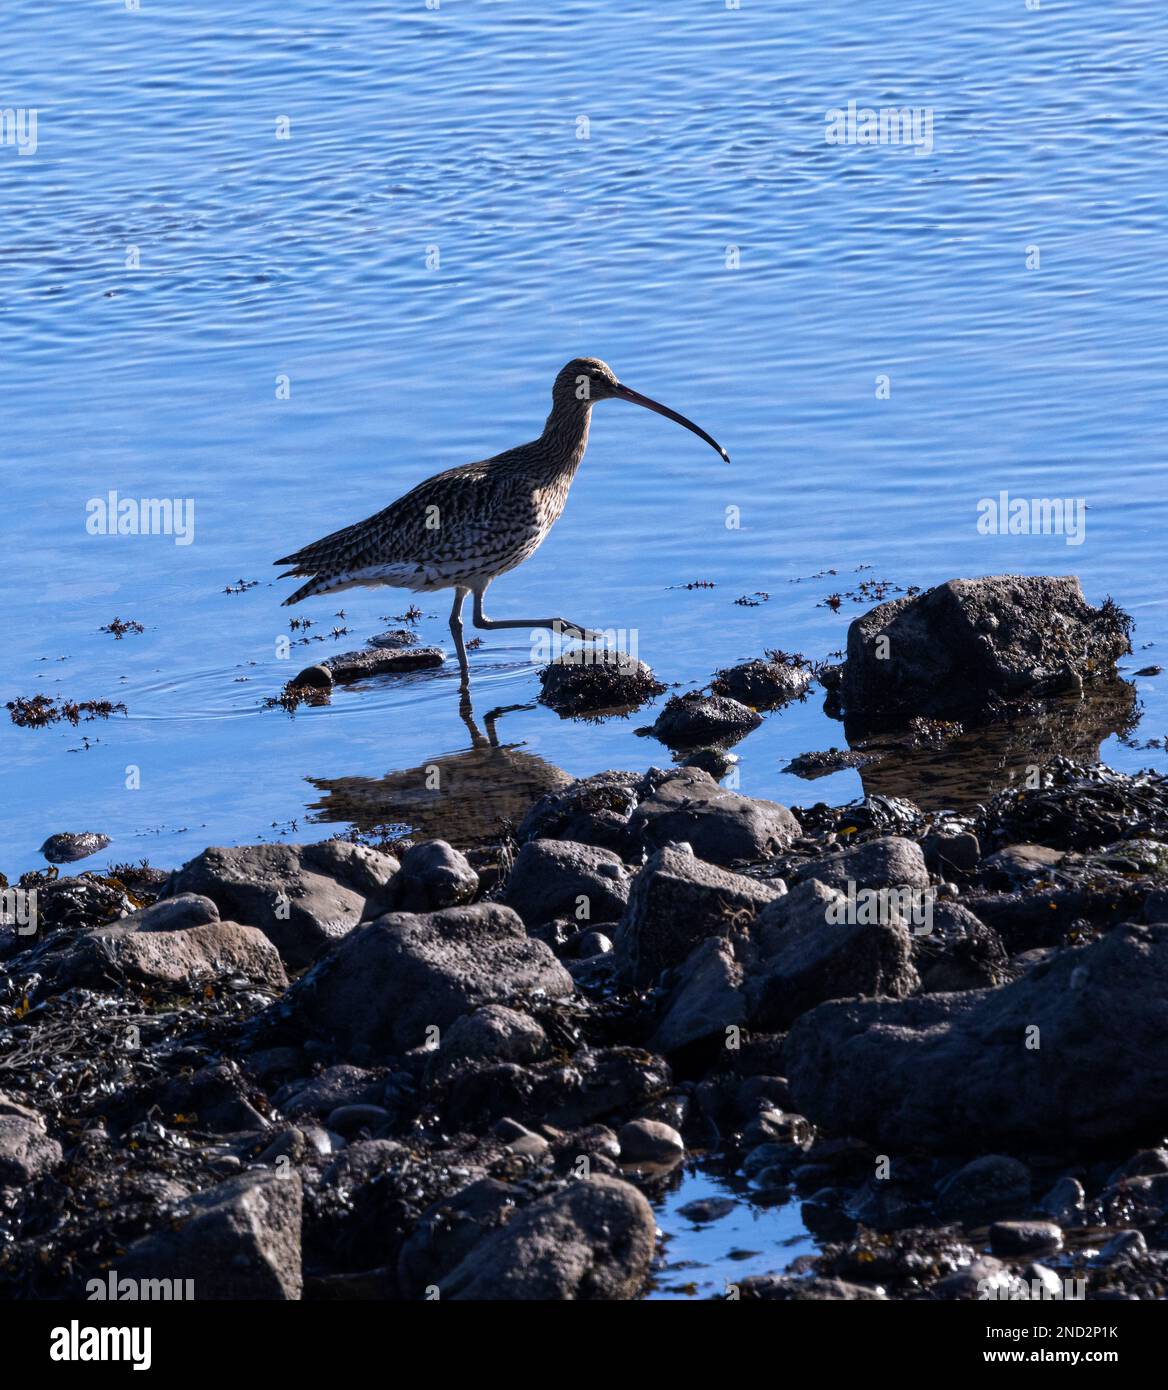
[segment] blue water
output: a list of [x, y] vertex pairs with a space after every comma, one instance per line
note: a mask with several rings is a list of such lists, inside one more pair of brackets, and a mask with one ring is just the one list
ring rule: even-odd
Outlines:
[[[127, 716], [80, 726], [0, 731], [5, 786], [0, 869], [32, 868], [47, 833], [94, 828], [112, 836], [108, 859], [175, 864], [210, 843], [333, 834], [346, 813], [318, 784], [345, 779], [377, 800], [377, 780], [469, 747], [451, 670], [337, 694], [329, 708], [288, 713], [261, 707], [295, 669], [329, 650], [357, 647], [412, 601], [401, 591], [359, 592], [282, 611], [271, 559], [379, 508], [426, 475], [533, 437], [543, 423], [553, 373], [575, 353], [603, 356], [626, 382], [692, 416], [729, 448], [732, 467], [671, 423], [617, 402], [601, 404], [567, 511], [538, 555], [491, 590], [494, 617], [551, 610], [635, 634], [639, 652], [665, 680], [692, 688], [721, 666], [774, 646], [820, 656], [840, 647], [860, 604], [821, 605], [866, 577], [924, 586], [958, 574], [1076, 572], [1093, 602], [1111, 594], [1138, 619], [1134, 669], [1165, 656], [1168, 632], [1163, 580], [1166, 303], [1161, 114], [1167, 44], [1162, 4], [1007, 1], [798, 5], [630, 0], [620, 4], [282, 2], [64, 1], [6, 6], [0, 21], [0, 106], [38, 110], [36, 153], [0, 145], [0, 331], [3, 335], [4, 657], [0, 699], [46, 693], [125, 701]], [[654, 717], [568, 725], [540, 706], [525, 633], [493, 633], [473, 655], [476, 719], [503, 705], [499, 739], [572, 775], [669, 761], [633, 730]], [[844, 741], [815, 698], [772, 718], [739, 747], [742, 790], [802, 804], [860, 794], [855, 771], [808, 784], [779, 771], [794, 754]], [[852, 101], [933, 109], [933, 151], [827, 144], [824, 113]], [[977, 534], [977, 503], [1001, 491], [1087, 500], [1086, 540]], [[85, 505], [114, 489], [121, 497], [194, 499], [195, 538], [88, 535]], [[1164, 678], [1139, 680], [1145, 740], [1168, 729]], [[352, 632], [276, 654], [291, 615]], [[1111, 738], [1102, 754], [1120, 767], [1165, 766], [1164, 751], [1127, 749]], [[422, 640], [446, 641], [446, 597], [423, 602]], [[116, 616], [146, 627], [118, 641], [98, 630]]]
[[[499, 705], [498, 739], [519, 749], [475, 763], [451, 670], [338, 693], [326, 709], [263, 709], [291, 673], [328, 651], [357, 647], [413, 602], [404, 592], [357, 593], [281, 611], [271, 559], [379, 508], [428, 474], [531, 438], [543, 423], [552, 375], [573, 354], [601, 355], [625, 381], [694, 417], [730, 449], [732, 468], [668, 422], [616, 403], [601, 405], [568, 509], [539, 554], [491, 591], [494, 617], [551, 611], [629, 633], [663, 679], [687, 688], [770, 646], [822, 656], [840, 647], [861, 603], [823, 604], [869, 578], [922, 587], [959, 574], [1076, 572], [1093, 602], [1112, 594], [1138, 621], [1131, 671], [1165, 658], [1165, 253], [1161, 112], [1168, 42], [1161, 4], [1002, 0], [801, 4], [633, 1], [336, 3], [60, 0], [0, 12], [0, 107], [37, 110], [35, 154], [0, 144], [0, 332], [3, 336], [4, 661], [0, 700], [38, 693], [125, 702], [125, 718], [35, 731], [0, 725], [0, 870], [31, 869], [49, 832], [95, 828], [113, 837], [106, 859], [176, 864], [208, 844], [334, 834], [357, 803], [388, 820], [434, 760], [469, 773], [462, 812], [482, 800], [482, 777], [538, 788], [556, 776], [669, 761], [633, 730], [653, 717], [567, 725], [541, 706], [525, 633], [488, 634], [473, 655], [476, 724]], [[811, 1245], [793, 1207], [762, 1208], [742, 1191], [729, 1218], [695, 1228], [675, 1208], [729, 1186], [698, 1170], [660, 1205], [665, 1242], [654, 1296], [718, 1296], [727, 1280], [784, 1268]], [[739, 748], [741, 789], [795, 803], [850, 800], [863, 786], [850, 770], [809, 785], [779, 771], [794, 754], [844, 742], [816, 698], [772, 717]], [[932, 151], [827, 144], [824, 113], [850, 102], [932, 109]], [[1086, 500], [1086, 538], [978, 535], [978, 500], [1010, 494]], [[194, 500], [195, 537], [88, 535], [87, 502], [108, 495]], [[1139, 678], [1142, 741], [1168, 730], [1168, 678]], [[1107, 740], [1102, 754], [1119, 767], [1166, 766], [1165, 752]], [[445, 598], [423, 601], [422, 640], [445, 642]], [[119, 641], [98, 630], [117, 616], [145, 626]]]

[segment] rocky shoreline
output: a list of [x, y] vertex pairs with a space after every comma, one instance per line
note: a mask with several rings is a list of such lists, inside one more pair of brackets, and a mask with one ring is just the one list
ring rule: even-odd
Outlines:
[[[873, 794], [846, 806], [786, 807], [723, 787], [691, 753], [721, 720], [736, 729], [761, 705], [768, 680], [801, 696], [808, 682], [790, 661], [770, 659], [663, 713], [678, 766], [602, 773], [549, 790], [494, 844], [458, 847], [434, 837], [383, 850], [350, 840], [208, 849], [174, 872], [28, 873], [9, 891], [37, 895], [29, 923], [0, 927], [0, 1294], [28, 1298], [83, 1297], [91, 1279], [191, 1279], [196, 1299], [626, 1299], [641, 1296], [666, 1262], [653, 1205], [694, 1161], [715, 1163], [763, 1204], [797, 1203], [819, 1250], [794, 1262], [776, 1247], [773, 1272], [728, 1283], [721, 1297], [755, 1299], [1163, 1298], [1168, 1280], [1168, 779], [1055, 757], [976, 809], [926, 811], [902, 797]], [[1050, 698], [1110, 677], [1126, 631], [1117, 611], [1089, 609], [1062, 581], [979, 580], [977, 590], [896, 600], [864, 618], [851, 673], [820, 677], [852, 709], [879, 677], [881, 718], [901, 717], [934, 621], [947, 632], [944, 663], [930, 655], [928, 719], [995, 719], [1006, 702]], [[894, 670], [868, 670], [865, 646], [890, 633]], [[1043, 623], [1008, 621], [1042, 584]], [[719, 1220], [718, 1201], [682, 1209], [697, 1225]], [[962, 648], [953, 603], [973, 616]], [[952, 706], [935, 689], [948, 680], [962, 685]], [[678, 733], [693, 714], [701, 736]]]

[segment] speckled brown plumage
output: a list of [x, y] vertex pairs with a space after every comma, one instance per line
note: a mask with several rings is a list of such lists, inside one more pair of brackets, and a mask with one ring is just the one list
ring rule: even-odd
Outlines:
[[561, 619], [491, 621], [482, 614], [482, 596], [491, 580], [521, 564], [537, 549], [562, 511], [586, 447], [592, 406], [600, 399], [624, 398], [676, 419], [725, 454], [712, 438], [683, 417], [621, 385], [607, 365], [595, 358], [577, 358], [568, 363], [555, 377], [552, 408], [540, 438], [490, 458], [451, 469], [426, 480], [382, 511], [306, 546], [275, 563], [292, 567], [282, 577], [302, 577], [308, 580], [286, 599], [284, 605], [358, 586], [387, 585], [421, 591], [455, 588], [455, 608], [450, 622], [465, 675], [466, 667], [459, 614], [466, 595], [474, 593], [476, 627], [562, 626], [581, 635], [587, 630]]

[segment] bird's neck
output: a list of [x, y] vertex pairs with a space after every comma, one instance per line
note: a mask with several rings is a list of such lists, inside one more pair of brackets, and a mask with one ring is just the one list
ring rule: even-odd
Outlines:
[[569, 482], [582, 462], [587, 443], [592, 402], [573, 399], [564, 403], [556, 403], [548, 417], [540, 439], [542, 459], [539, 467], [551, 477], [565, 477]]

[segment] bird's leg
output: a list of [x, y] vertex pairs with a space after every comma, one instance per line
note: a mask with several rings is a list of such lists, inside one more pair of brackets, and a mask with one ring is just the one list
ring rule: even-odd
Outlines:
[[576, 637], [584, 641], [594, 641], [603, 638], [603, 633], [594, 631], [560, 617], [527, 619], [494, 620], [487, 618], [483, 610], [483, 595], [484, 591], [474, 593], [474, 612], [473, 621], [476, 628], [487, 630], [543, 628], [558, 632], [563, 636]]
[[449, 622], [449, 626], [455, 645], [460, 666], [462, 684], [465, 690], [469, 685], [469, 667], [463, 637], [462, 608], [469, 590], [461, 587], [456, 587], [454, 601]]

